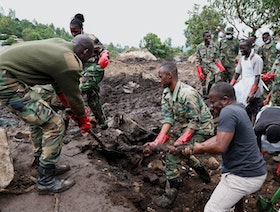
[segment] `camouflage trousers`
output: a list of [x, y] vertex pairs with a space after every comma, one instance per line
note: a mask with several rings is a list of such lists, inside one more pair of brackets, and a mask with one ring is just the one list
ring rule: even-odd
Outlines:
[[211, 63], [212, 64], [207, 64], [207, 65], [205, 68], [203, 65], [203, 72], [205, 76], [204, 80], [201, 80], [203, 95], [208, 95], [209, 91], [213, 84], [217, 82], [222, 81], [222, 77], [221, 73], [214, 63], [213, 64]]
[[49, 164], [54, 164], [58, 162], [60, 155], [62, 147], [62, 140], [65, 130], [64, 122], [60, 115], [55, 112], [46, 101], [42, 100], [42, 96], [38, 93], [30, 88], [30, 87], [14, 78], [12, 78], [3, 71], [0, 70], [0, 98], [1, 104], [7, 106], [11, 111], [23, 120], [30, 125], [32, 143], [33, 143], [35, 155], [40, 156], [40, 162], [46, 165]]
[[[189, 156], [185, 156], [181, 154], [175, 154], [177, 155], [171, 154], [167, 154], [166, 157], [165, 161], [164, 161], [166, 169], [166, 176], [168, 180], [171, 179], [178, 178], [180, 175], [180, 169], [179, 167], [183, 160], [185, 162], [189, 167], [194, 168], [202, 164], [201, 163], [194, 155]], [[208, 138], [208, 137], [203, 136], [199, 135], [194, 135], [189, 143], [189, 144], [193, 144], [195, 142], [201, 142]]]
[[221, 73], [221, 77], [222, 81], [229, 83], [230, 83], [231, 80], [235, 72], [235, 65], [234, 62], [232, 66], [225, 66], [225, 71]]
[[86, 92], [82, 92], [83, 97], [87, 103], [96, 119], [96, 120], [101, 127], [102, 127], [108, 124], [107, 123], [106, 117], [104, 111], [102, 107], [102, 104], [100, 100], [99, 94], [96, 90], [92, 89], [92, 90]]

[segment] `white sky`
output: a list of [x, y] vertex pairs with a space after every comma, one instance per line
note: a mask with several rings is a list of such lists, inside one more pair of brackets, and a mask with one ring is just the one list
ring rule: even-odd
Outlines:
[[3, 8], [5, 15], [8, 15], [9, 9], [14, 10], [17, 18], [32, 21], [35, 19], [38, 23], [47, 24], [53, 23], [55, 27], [63, 28], [69, 32], [69, 24], [73, 16], [77, 13], [81, 13], [85, 16], [84, 29], [85, 32], [94, 34], [99, 38], [102, 43], [107, 44], [111, 42], [115, 45], [119, 44], [123, 46], [127, 45], [137, 47], [143, 37], [149, 33], [154, 33], [164, 42], [169, 36], [172, 40], [173, 46], [183, 46], [186, 40], [184, 34], [186, 27], [185, 22], [188, 18], [188, 11], [193, 10], [194, 4], [203, 5], [207, 4], [207, 0], [175, 0], [171, 1], [163, 0], [97, 0], [25, 0], [0, 0], [0, 9]]

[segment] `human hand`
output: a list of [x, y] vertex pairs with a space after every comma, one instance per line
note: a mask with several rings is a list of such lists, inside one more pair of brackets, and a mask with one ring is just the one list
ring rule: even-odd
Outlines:
[[194, 146], [193, 145], [189, 145], [187, 146], [181, 151], [183, 155], [192, 155], [193, 153]]
[[100, 57], [98, 61], [98, 63], [101, 69], [102, 68], [106, 68], [108, 66], [109, 62], [109, 53], [108, 51], [104, 51], [100, 53]]
[[190, 141], [191, 137], [192, 139], [193, 133], [191, 131], [187, 130], [186, 132], [175, 141], [174, 146], [177, 146], [182, 145]]
[[204, 80], [205, 77], [203, 73], [202, 68], [201, 66], [197, 66], [196, 68], [197, 70], [198, 76], [200, 80]]
[[221, 62], [219, 61], [215, 63], [218, 68], [219, 68], [220, 72], [224, 72], [225, 70], [225, 69]]

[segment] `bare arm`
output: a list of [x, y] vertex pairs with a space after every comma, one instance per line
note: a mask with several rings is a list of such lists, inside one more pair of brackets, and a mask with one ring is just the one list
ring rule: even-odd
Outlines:
[[200, 143], [194, 143], [193, 151], [192, 149], [187, 148], [184, 150], [184, 154], [196, 154], [209, 153], [218, 154], [227, 151], [228, 147], [230, 144], [233, 138], [234, 134], [233, 132], [217, 132], [217, 135], [213, 137], [212, 137], [204, 142]]

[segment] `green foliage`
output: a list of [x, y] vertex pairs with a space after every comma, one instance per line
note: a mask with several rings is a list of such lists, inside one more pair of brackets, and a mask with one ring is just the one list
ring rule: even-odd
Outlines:
[[218, 11], [227, 19], [230, 24], [233, 19], [238, 20], [243, 23], [247, 26], [251, 28], [253, 34], [259, 29], [265, 26], [271, 26], [271, 28], [274, 32], [274, 34], [279, 36], [280, 30], [279, 26], [280, 24], [280, 0], [261, 0], [263, 1], [255, 0], [250, 1], [246, 0], [210, 0], [211, 3], [217, 11]]
[[193, 9], [192, 11], [188, 11], [189, 18], [185, 23], [187, 27], [184, 32], [184, 34], [186, 38], [186, 46], [190, 46], [192, 48], [188, 51], [188, 55], [190, 55], [195, 52], [196, 46], [199, 44], [203, 41], [203, 36], [202, 36], [204, 31], [209, 31], [212, 35], [214, 40], [216, 40], [218, 36], [219, 29], [223, 28], [225, 27], [225, 23], [223, 21], [223, 17], [210, 6], [203, 6], [202, 11], [200, 11], [200, 9], [199, 5], [195, 4]]
[[17, 43], [17, 41], [15, 37], [13, 36], [11, 36], [8, 38], [4, 40], [6, 41], [2, 42], [2, 46], [7, 45], [11, 45], [15, 43]]
[[159, 37], [156, 34], [152, 33], [148, 33], [140, 42], [139, 46], [141, 47], [139, 48], [145, 48], [150, 52], [157, 58], [162, 59], [167, 59], [172, 58], [177, 54], [180, 52], [182, 52], [180, 48], [173, 48], [172, 46], [172, 42], [171, 38], [168, 38], [166, 41], [162, 42], [161, 41]]
[[69, 41], [72, 40], [72, 36], [67, 32], [66, 33], [65, 29], [55, 28], [53, 24], [47, 25], [42, 24], [38, 23], [35, 21], [31, 22], [27, 20], [20, 20], [16, 18], [15, 17], [15, 12], [11, 9], [9, 13], [6, 17], [5, 15], [0, 13], [0, 31], [2, 35], [6, 35], [9, 39], [2, 43], [6, 45], [8, 44], [16, 42], [15, 38], [9, 36], [13, 35], [19, 38], [21, 38], [25, 41], [36, 40], [46, 39], [55, 37], [59, 37]]
[[122, 52], [129, 47], [124, 47], [123, 49], [120, 45], [114, 46], [113, 43], [110, 43], [107, 47], [106, 45], [106, 49], [109, 51], [110, 55], [110, 58], [113, 59], [115, 58]]

